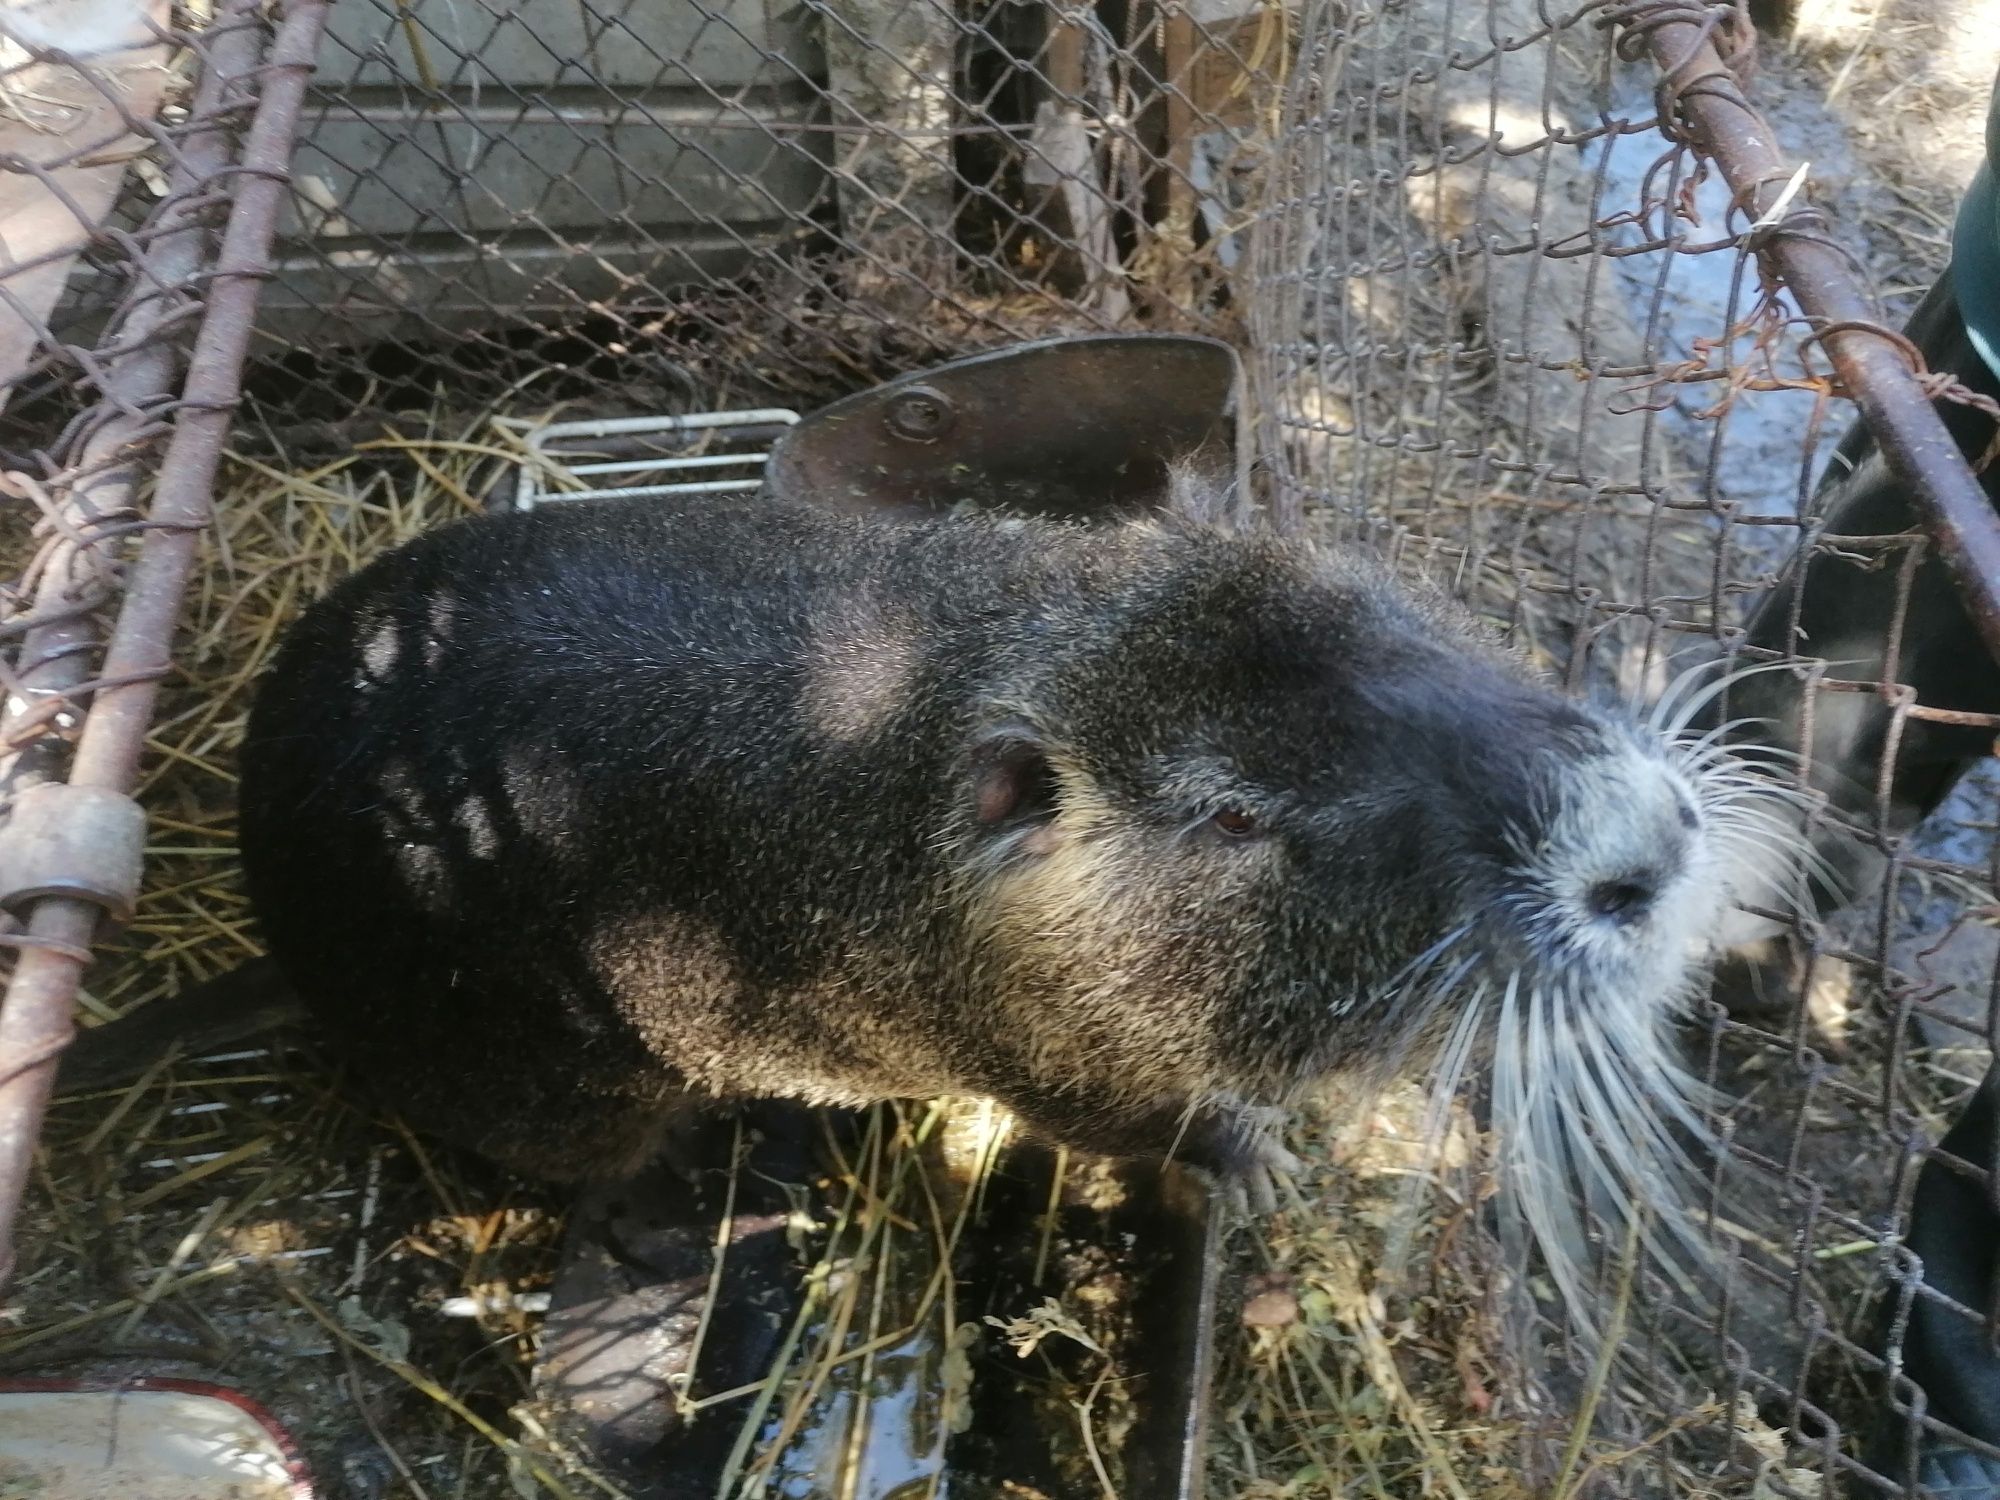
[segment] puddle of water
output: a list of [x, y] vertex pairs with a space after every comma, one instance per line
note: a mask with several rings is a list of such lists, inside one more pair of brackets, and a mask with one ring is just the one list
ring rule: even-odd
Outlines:
[[[958, 1491], [945, 1471], [944, 1445], [948, 1432], [940, 1404], [947, 1344], [933, 1318], [909, 1338], [878, 1355], [864, 1383], [858, 1361], [845, 1366], [830, 1381], [832, 1392], [822, 1397], [811, 1418], [787, 1452], [782, 1473], [770, 1492], [790, 1500], [915, 1500], [946, 1500]], [[767, 1431], [767, 1441], [776, 1438], [775, 1421]]]
[[[836, 1275], [862, 1277], [860, 1296], [837, 1326], [829, 1308], [804, 1335], [790, 1373], [795, 1382], [838, 1341], [851, 1353], [888, 1335], [871, 1357], [817, 1366], [822, 1378], [802, 1412], [786, 1393], [761, 1419], [743, 1500], [988, 1500], [1100, 1492], [1085, 1433], [1123, 1493], [1146, 1497], [1175, 1495], [1190, 1403], [1199, 1399], [1203, 1368], [1191, 1319], [1214, 1289], [1205, 1281], [1209, 1226], [1193, 1218], [1187, 1188], [1137, 1166], [1066, 1161], [1031, 1141], [1001, 1147], [953, 1255], [949, 1300], [930, 1298], [941, 1246], [933, 1235], [898, 1231]], [[932, 1155], [933, 1136], [919, 1166], [939, 1198], [940, 1224], [952, 1221], [957, 1194], [971, 1187]], [[914, 1177], [874, 1170], [896, 1214], [912, 1215], [920, 1203]]]

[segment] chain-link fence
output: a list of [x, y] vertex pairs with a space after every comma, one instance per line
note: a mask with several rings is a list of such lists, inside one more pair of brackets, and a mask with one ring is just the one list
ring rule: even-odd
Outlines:
[[[1825, 815], [1876, 855], [1866, 888], [1773, 947], [1759, 1001], [1717, 1005], [1693, 1042], [1719, 1098], [1718, 1234], [1730, 1252], [1720, 1308], [1662, 1294], [1632, 1300], [1630, 1369], [1518, 1368], [1477, 1333], [1479, 1287], [1376, 1313], [1347, 1252], [1297, 1224], [1263, 1241], [1264, 1275], [1300, 1288], [1296, 1316], [1249, 1333], [1226, 1379], [1211, 1475], [1222, 1494], [1651, 1492], [1790, 1496], [1906, 1492], [1867, 1440], [1883, 1404], [1882, 1307], [1934, 1306], [1974, 1328], [1983, 1314], [1922, 1289], [1900, 1240], [1914, 1174], [1987, 1065], [1996, 953], [1990, 783], [1972, 775], [1919, 827], [1888, 772], [1917, 748], [1956, 772], [2000, 726], [1996, 702], [1899, 687], [1917, 599], [1978, 582], [1988, 511], [1940, 430], [1899, 346], [1873, 333], [1851, 242], [1740, 106], [1754, 39], [1736, 10], [1679, 4], [1416, 0], [1375, 8], [1260, 0], [1072, 5], [1023, 0], [499, 4], [499, 0], [339, 0], [301, 107], [296, 91], [321, 8], [292, 0], [274, 31], [250, 4], [207, 18], [145, 6], [140, 29], [87, 64], [16, 27], [0, 91], [1, 186], [62, 204], [46, 244], [0, 271], [0, 299], [19, 325], [3, 433], [20, 535], [34, 522], [33, 562], [6, 598], [14, 806], [112, 851], [35, 884], [0, 1031], [0, 1191], [30, 1178], [32, 1127], [98, 912], [132, 901], [124, 804], [184, 575], [194, 598], [145, 771], [154, 845], [134, 919], [85, 997], [105, 1017], [227, 967], [255, 945], [229, 860], [230, 771], [245, 689], [284, 619], [372, 549], [550, 471], [556, 436], [601, 458], [618, 422], [746, 410], [771, 420], [943, 358], [1054, 333], [1131, 328], [1220, 334], [1244, 349], [1257, 414], [1257, 482], [1279, 519], [1373, 544], [1456, 588], [1572, 684], [1647, 698], [1694, 656], [1809, 660], [1785, 721], [1810, 755], [1814, 725], [1864, 718], [1835, 769], [1880, 791]], [[454, 1292], [534, 1286], [553, 1237], [428, 1161], [353, 1129], [300, 1133], [259, 1062], [60, 1109], [30, 1219], [37, 1235], [75, 1243], [82, 1181], [125, 1212], [110, 1233], [143, 1285], [118, 1304], [121, 1326], [178, 1297], [209, 1327], [254, 1328], [262, 1310], [196, 1296], [190, 1255], [291, 1266], [292, 1298], [345, 1307], [385, 1251], [377, 1200], [429, 1204], [428, 1250], [376, 1274], [407, 1294], [418, 1263], [445, 1266]], [[1904, 513], [1863, 531], [1818, 487], [1859, 399], [1912, 486]], [[490, 1414], [519, 1392], [458, 1345], [465, 1386], [440, 1378], [439, 1427], [388, 1424], [406, 1451], [474, 1486], [502, 1479], [453, 1447], [452, 1406]], [[49, 1279], [28, 1320], [27, 1358], [104, 1300], [101, 1283]], [[1816, 590], [1867, 599], [1829, 667], [1795, 583], [1808, 555]], [[482, 1349], [532, 1350], [531, 1328], [484, 1301]], [[1313, 1202], [1360, 1190], [1330, 1147]], [[282, 212], [269, 216], [295, 108], [298, 140]], [[389, 1401], [358, 1374], [330, 1400]], [[1952, 569], [1913, 524], [1943, 520]], [[123, 587], [127, 604], [107, 655], [97, 641]], [[187, 1239], [201, 1192], [228, 1200]], [[75, 800], [36, 793], [68, 764]], [[244, 308], [269, 247], [256, 325]], [[218, 524], [193, 556], [211, 492]], [[54, 75], [85, 92], [51, 105]]]
[[598, 393], [607, 380], [697, 382], [706, 401], [732, 390], [815, 400], [980, 347], [1077, 329], [1229, 327], [1228, 275], [1240, 252], [1247, 184], [1289, 47], [1283, 11], [1225, 4], [1214, 15], [1001, 3], [959, 8], [917, 0], [905, 5], [563, 5], [544, 12], [491, 4], [342, 7], [334, 16], [297, 165], [297, 195], [263, 321], [275, 342], [356, 357], [296, 364], [306, 405], [330, 396], [361, 407], [442, 376], [500, 389], [519, 379], [548, 384], [552, 361], [576, 366], [574, 388]]
[[[1983, 664], [1991, 643], [1993, 514], [1963, 461], [1992, 440], [1994, 407], [1876, 322], [1859, 233], [1827, 219], [1752, 109], [1754, 38], [1741, 14], [1672, 5], [1585, 6], [1570, 14], [1496, 0], [1481, 7], [1413, 3], [1360, 18], [1328, 6], [1306, 16], [1303, 46], [1325, 62], [1295, 73], [1277, 165], [1261, 199], [1252, 322], [1274, 481], [1337, 532], [1389, 548], [1494, 615], [1568, 679], [1648, 702], [1690, 661], [1801, 662], [1731, 693], [1731, 714], [1772, 716], [1757, 735], [1804, 754], [1801, 775], [1830, 796], [1814, 837], [1848, 875], [1845, 892], [1753, 976], [1729, 975], [1709, 1013], [1706, 1053], [1728, 1160], [1717, 1172], [1717, 1226], [1732, 1255], [1719, 1305], [1694, 1308], [1654, 1287], [1635, 1329], [1655, 1418], [1627, 1429], [1629, 1452], [1601, 1473], [1626, 1492], [1702, 1493], [1735, 1468], [1762, 1473], [1760, 1494], [1905, 1493], [1882, 1428], [1885, 1374], [1914, 1303], [1981, 1342], [1988, 1312], [1925, 1286], [1898, 1244], [1917, 1167], [1978, 1086], [1993, 1037], [1992, 780], [1979, 771], [1999, 724]], [[1896, 1382], [1907, 1433], [1943, 1431], [1907, 1382]], [[1834, 453], [1859, 401], [1895, 474], [1858, 438]], [[1924, 653], [1949, 652], [1964, 669], [1920, 671]], [[1992, 1191], [1986, 1163], [1961, 1168]]]

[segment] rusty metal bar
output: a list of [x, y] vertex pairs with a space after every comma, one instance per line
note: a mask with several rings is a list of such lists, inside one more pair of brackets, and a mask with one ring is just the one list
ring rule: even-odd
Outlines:
[[173, 162], [169, 193], [141, 262], [133, 266], [133, 302], [99, 343], [122, 352], [108, 359], [100, 387], [103, 417], [79, 444], [67, 493], [61, 500], [62, 517], [73, 537], [52, 560], [36, 592], [34, 612], [49, 619], [22, 637], [11, 701], [0, 719], [0, 795], [11, 797], [26, 785], [59, 776], [68, 738], [45, 716], [49, 700], [65, 698], [87, 682], [97, 629], [90, 593], [80, 586], [101, 563], [90, 553], [117, 543], [99, 530], [129, 512], [148, 438], [159, 435], [159, 406], [171, 398], [180, 369], [179, 352], [168, 325], [185, 298], [193, 295], [211, 241], [201, 216], [234, 144], [228, 125], [233, 90], [254, 71], [265, 30], [255, 0], [230, 0], [211, 23], [211, 45], [192, 102], [189, 133]]
[[[306, 87], [310, 77], [329, 0], [289, 0], [262, 69], [260, 98], [235, 171], [238, 178], [175, 428], [159, 475], [146, 538], [133, 569], [101, 672], [103, 682], [84, 721], [70, 782], [127, 794], [133, 789], [159, 680], [169, 664], [172, 634], [202, 531], [210, 521], [212, 484], [233, 415], [275, 227], [289, 182], [288, 164]], [[100, 912], [89, 903], [55, 897], [38, 902], [29, 913], [20, 959], [0, 1010], [0, 1286], [13, 1270], [13, 1228], [59, 1054], [73, 1034], [73, 1004]]]
[[1719, 25], [1736, 14], [1733, 6], [1711, 9], [1683, 0], [1639, 0], [1619, 12], [1628, 41], [1642, 36], [1662, 72], [1661, 98], [1676, 103], [1687, 135], [1712, 158], [1737, 198], [1758, 225], [1751, 242], [1821, 334], [1820, 341], [1894, 475], [1907, 484], [1988, 648], [2000, 659], [2000, 520], [1917, 376], [1907, 340], [1885, 325], [1852, 260], [1826, 237], [1824, 222], [1811, 208], [1796, 207], [1768, 226], [1761, 224], [1797, 171], [1721, 56], [1714, 39]]

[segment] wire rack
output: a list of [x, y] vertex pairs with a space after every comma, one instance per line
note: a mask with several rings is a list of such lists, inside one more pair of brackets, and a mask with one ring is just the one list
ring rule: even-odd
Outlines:
[[[0, 1210], [19, 1198], [83, 967], [104, 916], [138, 919], [121, 1004], [205, 972], [158, 915], [216, 876], [138, 857], [142, 743], [190, 574], [205, 622], [244, 606], [202, 559], [219, 464], [267, 475], [288, 506], [310, 507], [312, 476], [422, 450], [442, 493], [475, 507], [503, 484], [532, 499], [591, 485], [739, 483], [795, 412], [939, 359], [1053, 333], [1139, 328], [1219, 334], [1245, 350], [1257, 412], [1257, 481], [1279, 522], [1371, 544], [1454, 587], [1576, 686], [1646, 696], [1696, 656], [1801, 660], [1799, 703], [1874, 706], [1882, 762], [1928, 733], [1993, 738], [1993, 702], [1921, 701], [1896, 673], [1911, 597], [1950, 591], [1993, 645], [2000, 529], [1933, 401], [1964, 396], [1883, 329], [1850, 241], [1754, 111], [1753, 37], [1737, 9], [1665, 0], [1336, 3], [981, 0], [503, 4], [496, 0], [230, 0], [213, 11], [107, 3], [10, 10], [0, 68], [0, 189], [48, 231], [0, 269], [6, 518], [28, 564], [5, 594], [7, 808], [56, 852], [10, 888], [14, 974], [0, 1018]], [[1996, 1021], [1992, 781], [1976, 772], [1920, 827], [1877, 800], [1828, 813], [1875, 853], [1875, 893], [1795, 932], [1789, 982], [1760, 1012], [1714, 1005], [1696, 1042], [1720, 1102], [1730, 1261], [1719, 1314], [1645, 1297], [1628, 1338], [1637, 1360], [1605, 1451], [1581, 1463], [1546, 1440], [1580, 1399], [1562, 1350], [1520, 1379], [1538, 1493], [1914, 1494], [1873, 1466], [1864, 1438], [1893, 1356], [1871, 1332], [1882, 1307], [1938, 1302], [1901, 1244], [1911, 1181], [1985, 1066]], [[1770, 609], [1801, 561], [1901, 584], [1840, 672]], [[1857, 412], [1908, 484], [1908, 518], [1866, 535], [1839, 530], [1816, 488]], [[1249, 1493], [1287, 1473], [1284, 1444], [1246, 1428], [1219, 1473]], [[226, 1181], [227, 1141], [200, 1158], [146, 1158], [172, 1181]], [[1895, 1396], [1912, 1424], [1935, 1423], [1906, 1379]], [[85, 49], [71, 23], [87, 12], [111, 29]], [[319, 1193], [374, 1202], [373, 1175]]]

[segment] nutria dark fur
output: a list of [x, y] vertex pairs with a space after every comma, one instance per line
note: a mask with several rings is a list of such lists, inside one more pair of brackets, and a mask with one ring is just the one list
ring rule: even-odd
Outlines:
[[[783, 502], [704, 500], [575, 503], [450, 525], [378, 560], [311, 609], [292, 631], [257, 699], [242, 760], [242, 846], [255, 908], [275, 958], [363, 1080], [416, 1125], [535, 1175], [575, 1179], [630, 1171], [688, 1097], [778, 1095], [835, 1103], [954, 1092], [991, 1096], [1058, 1141], [1112, 1153], [1173, 1153], [1253, 1187], [1284, 1156], [1269, 1133], [1272, 1111], [1328, 1075], [1371, 1075], [1435, 1049], [1461, 1019], [1450, 996], [1515, 973], [1608, 988], [1599, 1025], [1655, 1032], [1687, 983], [1705, 913], [1728, 902], [1690, 779], [1647, 733], [1549, 691], [1455, 606], [1404, 591], [1367, 558], [1302, 542], [1148, 521], [1091, 530], [996, 518], [854, 520]], [[1478, 952], [1430, 984], [1450, 943]]]

